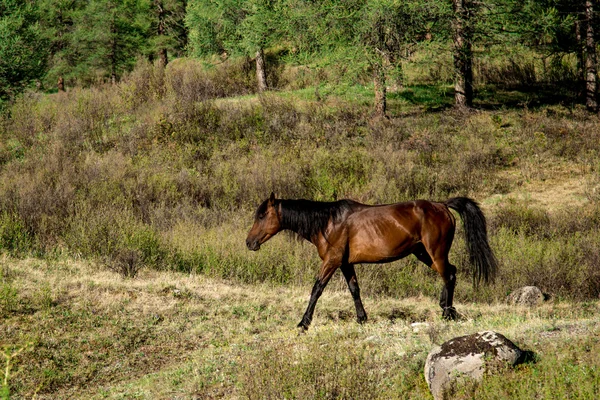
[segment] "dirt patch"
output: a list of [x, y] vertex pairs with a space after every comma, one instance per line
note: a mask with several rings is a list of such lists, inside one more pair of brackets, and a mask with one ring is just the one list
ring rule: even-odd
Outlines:
[[511, 192], [504, 194], [495, 194], [482, 201], [484, 208], [493, 209], [497, 206], [511, 200], [528, 203], [551, 212], [563, 209], [568, 206], [580, 207], [590, 202], [586, 196], [587, 180], [589, 176], [580, 165], [573, 164], [542, 167], [545, 171], [530, 177], [522, 169], [512, 169], [503, 171], [498, 174], [500, 178], [507, 179], [516, 186]]

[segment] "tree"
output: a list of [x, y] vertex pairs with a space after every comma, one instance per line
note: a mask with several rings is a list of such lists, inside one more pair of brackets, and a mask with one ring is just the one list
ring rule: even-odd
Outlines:
[[356, 29], [358, 33], [357, 45], [362, 51], [372, 71], [375, 96], [375, 115], [379, 117], [386, 117], [386, 95], [388, 76], [391, 71], [401, 69], [401, 60], [408, 57], [417, 47], [422, 42], [428, 40], [437, 29], [436, 25], [446, 13], [445, 7], [439, 2], [406, 1], [390, 0], [369, 0], [362, 9], [360, 21]]
[[185, 24], [185, 18], [187, 1], [183, 0], [152, 0], [148, 6], [149, 8], [148, 14], [151, 18], [149, 38], [150, 36], [150, 59], [157, 55], [161, 65], [166, 66], [168, 62], [168, 54], [183, 55], [187, 42], [187, 28]]
[[585, 0], [585, 23], [586, 27], [585, 42], [585, 47], [586, 57], [585, 62], [586, 92], [586, 107], [591, 111], [597, 111], [598, 107], [597, 98], [597, 71], [596, 44], [594, 30], [594, 2], [591, 0]]
[[44, 80], [52, 85], [56, 84], [59, 91], [65, 90], [65, 79], [74, 78], [74, 71], [78, 61], [77, 53], [72, 50], [73, 34], [76, 28], [76, 19], [78, 14], [85, 8], [86, 4], [85, 0], [43, 0], [39, 2], [40, 14], [39, 22], [45, 37], [49, 43], [49, 48], [48, 69], [46, 72]]
[[276, 43], [282, 32], [282, 28], [280, 20], [280, 5], [285, 2], [276, 0], [247, 0], [245, 3], [245, 17], [242, 21], [239, 32], [241, 38], [240, 47], [245, 54], [255, 54], [257, 81], [258, 91], [261, 92], [268, 89], [265, 57], [264, 56], [264, 49]]
[[257, 81], [257, 88], [259, 92], [267, 89], [266, 74], [266, 63], [264, 55], [264, 50], [275, 43], [282, 34], [281, 19], [281, 9], [282, 1], [272, 0], [192, 0], [189, 4], [186, 23], [190, 32], [190, 42], [191, 52], [196, 55], [216, 54], [237, 55], [248, 57], [254, 57], [256, 65]]
[[115, 83], [124, 72], [130, 70], [135, 64], [136, 56], [140, 55], [146, 39], [144, 33], [148, 30], [147, 21], [140, 8], [140, 3], [135, 0], [91, 0], [75, 17], [75, 28], [71, 36], [70, 50], [75, 60], [75, 74], [81, 79], [89, 81], [95, 77], [104, 77]]
[[452, 24], [453, 36], [453, 55], [455, 71], [455, 104], [459, 107], [471, 107], [473, 100], [473, 70], [472, 66], [476, 51], [480, 54], [499, 45], [506, 49], [522, 46], [528, 46], [543, 57], [558, 60], [565, 54], [581, 50], [575, 39], [577, 15], [574, 11], [574, 2], [582, 0], [452, 0], [454, 15]]
[[11, 0], [5, 0], [0, 3], [0, 101], [8, 99], [21, 91], [32, 82], [43, 76], [46, 66], [48, 54], [48, 44], [38, 23], [38, 11], [35, 1]]
[[473, 71], [472, 67], [473, 59], [473, 21], [475, 6], [472, 0], [452, 0], [454, 13], [453, 30], [453, 55], [455, 74], [455, 105], [460, 108], [471, 107], [473, 103]]
[[519, 32], [527, 44], [539, 51], [552, 57], [561, 57], [566, 54], [575, 54], [577, 62], [575, 75], [578, 82], [580, 92], [584, 94], [586, 106], [591, 111], [597, 110], [597, 74], [596, 37], [597, 33], [594, 29], [597, 23], [595, 17], [596, 13], [594, 9], [595, 1], [591, 0], [529, 0], [525, 1], [505, 0], [503, 1], [512, 5], [512, 12], [508, 13], [514, 31]]

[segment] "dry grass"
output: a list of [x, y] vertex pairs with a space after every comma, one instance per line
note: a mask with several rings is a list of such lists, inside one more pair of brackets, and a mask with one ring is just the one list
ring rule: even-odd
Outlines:
[[[50, 95], [26, 94], [15, 103], [0, 123], [0, 247], [5, 256], [0, 263], [0, 344], [11, 351], [26, 347], [16, 358], [9, 390], [18, 397], [65, 398], [422, 398], [428, 394], [421, 370], [430, 346], [454, 336], [492, 328], [541, 355], [540, 363], [517, 370], [502, 381], [464, 388], [463, 398], [531, 398], [536, 387], [561, 395], [565, 386], [582, 398], [598, 389], [598, 299], [600, 295], [600, 205], [597, 194], [600, 146], [598, 118], [576, 107], [550, 106], [464, 113], [453, 111], [422, 112], [448, 102], [445, 88], [407, 88], [389, 99], [394, 118], [374, 121], [369, 118], [371, 91], [361, 87], [329, 92], [321, 101], [313, 100], [314, 89], [232, 98], [227, 96], [247, 93], [247, 75], [240, 64], [204, 72], [195, 62], [181, 62], [162, 72], [144, 64], [119, 84]], [[490, 242], [502, 266], [496, 284], [474, 290], [460, 229], [449, 257], [459, 270], [455, 301], [465, 318], [457, 323], [442, 322], [437, 304], [441, 283], [436, 275], [412, 258], [384, 266], [360, 266], [357, 271], [371, 323], [358, 327], [343, 278], [335, 276], [318, 306], [314, 325], [306, 336], [298, 336], [294, 328], [303, 312], [319, 261], [312, 246], [278, 235], [255, 254], [245, 250], [244, 239], [255, 208], [273, 189], [280, 197], [325, 200], [348, 197], [371, 204], [423, 198], [443, 200], [451, 196], [470, 196], [482, 202], [489, 224]], [[550, 295], [552, 302], [532, 310], [502, 306], [505, 296], [517, 287], [534, 284]], [[585, 378], [592, 384], [570, 387], [567, 381]], [[123, 280], [112, 268], [137, 278]], [[423, 105], [426, 96], [438, 97]]]
[[[343, 288], [328, 287], [318, 306], [313, 326], [307, 334], [299, 335], [295, 327], [307, 302], [308, 288], [299, 286], [241, 285], [194, 275], [143, 270], [138, 279], [123, 280], [119, 275], [90, 263], [69, 261], [16, 260], [4, 257], [2, 261], [2, 284], [14, 288], [17, 301], [1, 320], [2, 346], [21, 346], [29, 342], [34, 344], [15, 359], [15, 372], [10, 380], [11, 391], [16, 397], [59, 398], [324, 398], [423, 398], [429, 396], [422, 371], [426, 354], [433, 346], [455, 336], [490, 329], [499, 331], [523, 348], [535, 351], [540, 361], [509, 376], [513, 380], [537, 379], [540, 385], [551, 384], [552, 377], [535, 376], [560, 361], [565, 368], [599, 348], [600, 323], [598, 302], [577, 303], [554, 301], [534, 309], [495, 304], [458, 303], [463, 319], [455, 323], [439, 320], [436, 301], [427, 297], [397, 298], [367, 296], [364, 302], [371, 319], [364, 327], [356, 324], [350, 295]], [[590, 338], [582, 349], [561, 346], [583, 337]], [[485, 384], [475, 389], [487, 393]]]

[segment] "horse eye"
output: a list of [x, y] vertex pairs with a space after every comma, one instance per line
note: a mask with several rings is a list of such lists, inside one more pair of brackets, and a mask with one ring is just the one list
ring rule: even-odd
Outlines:
[[266, 214], [259, 214], [258, 217], [259, 221], [260, 220], [264, 219], [265, 215]]

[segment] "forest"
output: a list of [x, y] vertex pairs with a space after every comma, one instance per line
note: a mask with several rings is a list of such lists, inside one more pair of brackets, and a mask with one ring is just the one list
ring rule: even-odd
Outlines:
[[[49, 91], [88, 86], [102, 82], [116, 83], [142, 59], [167, 65], [169, 61], [183, 56], [200, 58], [209, 66], [233, 58], [243, 58], [255, 64], [256, 80], [252, 92], [281, 88], [286, 84], [268, 71], [282, 66], [307, 68], [315, 80], [347, 84], [373, 83], [375, 114], [386, 115], [386, 91], [389, 86], [397, 87], [407, 83], [454, 84], [455, 103], [460, 106], [471, 106], [477, 84], [522, 85], [547, 84], [575, 89], [576, 101], [585, 103], [588, 110], [597, 110], [597, 8], [594, 1], [439, 0], [425, 1], [371, 0], [325, 1], [283, 0], [25, 0], [4, 0], [0, 6], [0, 99], [7, 100], [27, 88]], [[423, 53], [428, 64], [450, 64], [434, 73], [411, 80], [406, 75], [407, 64], [423, 62]]]

